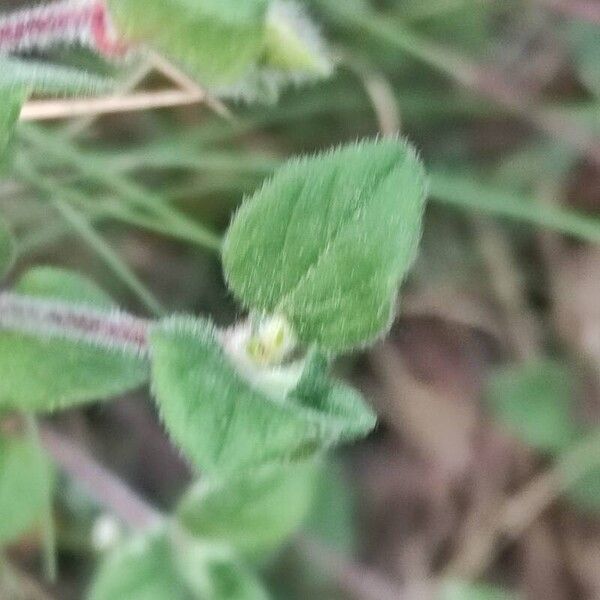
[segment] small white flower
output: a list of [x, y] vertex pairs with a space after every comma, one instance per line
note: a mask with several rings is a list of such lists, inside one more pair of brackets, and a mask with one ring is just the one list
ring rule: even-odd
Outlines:
[[226, 354], [237, 372], [253, 386], [274, 399], [282, 399], [297, 385], [304, 368], [304, 359], [285, 362], [293, 353], [297, 345], [297, 339], [289, 322], [282, 316], [276, 315], [254, 321], [248, 320], [220, 332], [220, 339]]
[[93, 548], [99, 552], [105, 552], [115, 547], [122, 537], [123, 531], [120, 523], [112, 514], [102, 514], [94, 522], [91, 533], [91, 540]]

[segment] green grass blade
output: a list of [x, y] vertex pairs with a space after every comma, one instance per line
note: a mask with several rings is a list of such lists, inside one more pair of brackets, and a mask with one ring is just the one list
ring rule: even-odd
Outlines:
[[541, 205], [518, 194], [498, 189], [480, 183], [473, 178], [436, 171], [429, 171], [430, 185], [430, 193], [433, 199], [443, 204], [512, 219], [573, 236], [594, 243], [600, 243], [600, 220], [570, 209]]
[[103, 238], [96, 231], [84, 215], [74, 208], [67, 199], [71, 197], [70, 190], [60, 188], [51, 184], [30, 166], [25, 166], [22, 161], [15, 165], [16, 171], [21, 178], [40, 192], [47, 196], [56, 210], [65, 221], [96, 253], [111, 270], [139, 299], [150, 312], [155, 315], [161, 315], [163, 310], [159, 302]]
[[150, 192], [124, 176], [111, 172], [103, 162], [70, 143], [66, 138], [54, 135], [32, 126], [21, 126], [20, 132], [24, 139], [47, 157], [62, 164], [66, 164], [76, 169], [85, 177], [97, 184], [106, 187], [119, 196], [121, 200], [145, 211], [170, 228], [183, 238], [213, 252], [220, 252], [221, 242], [219, 236], [208, 228], [186, 216], [168, 203], [159, 195]]
[[142, 284], [138, 278], [95, 230], [83, 215], [67, 202], [56, 197], [52, 197], [51, 202], [60, 214], [87, 243], [124, 284], [128, 287], [153, 314], [158, 315], [162, 314], [163, 310], [160, 304], [149, 290]]
[[[56, 531], [53, 515], [53, 496], [52, 483], [49, 476], [42, 473], [39, 477], [43, 477], [45, 485], [46, 504], [44, 512], [42, 525], [44, 560], [44, 565], [46, 576], [50, 582], [56, 582], [58, 570], [57, 561], [57, 554]], [[41, 444], [38, 423], [35, 417], [30, 413], [25, 414], [26, 430], [26, 434], [31, 445], [39, 450], [40, 455], [44, 454]]]

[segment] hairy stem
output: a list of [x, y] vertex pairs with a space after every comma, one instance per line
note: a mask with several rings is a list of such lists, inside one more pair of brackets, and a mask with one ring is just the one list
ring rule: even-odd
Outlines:
[[87, 0], [81, 1], [65, 0], [63, 1], [11, 13], [0, 19], [0, 54], [6, 54], [44, 49], [58, 43], [77, 43], [88, 46], [105, 57], [112, 58], [122, 56], [127, 48], [117, 38], [106, 6], [103, 0]]
[[42, 336], [55, 337], [90, 343], [100, 346], [121, 351], [129, 354], [144, 355], [148, 352], [147, 333], [149, 322], [114, 309], [106, 312], [80, 305], [74, 305], [64, 302], [30, 297], [4, 291], [0, 296], [0, 328]]
[[[61, 469], [74, 480], [81, 484], [98, 503], [112, 512], [133, 530], [144, 530], [164, 523], [169, 517], [159, 511], [134, 491], [129, 486], [100, 464], [82, 448], [46, 424], [40, 431], [43, 446]], [[400, 599], [406, 597], [393, 581], [365, 566], [350, 561], [324, 546], [316, 540], [300, 535], [297, 540], [297, 546], [313, 564], [322, 568], [326, 574], [350, 592], [353, 598], [364, 600]]]
[[162, 514], [136, 494], [124, 483], [113, 474], [98, 463], [81, 448], [48, 426], [43, 426], [40, 432], [42, 444], [60, 468], [86, 489], [91, 496], [100, 504], [114, 512], [123, 522], [133, 529], [144, 529], [155, 526], [163, 522], [165, 518]]

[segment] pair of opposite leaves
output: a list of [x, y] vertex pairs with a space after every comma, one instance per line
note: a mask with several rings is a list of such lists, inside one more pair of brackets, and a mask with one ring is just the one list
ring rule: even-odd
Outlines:
[[[326, 378], [326, 361], [319, 358], [366, 345], [388, 330], [393, 315], [398, 288], [413, 260], [420, 235], [425, 189], [423, 168], [411, 148], [396, 139], [355, 143], [317, 156], [295, 160], [282, 167], [235, 215], [223, 245], [223, 262], [228, 286], [245, 308], [257, 314], [280, 314], [291, 324], [301, 345], [312, 350], [313, 360], [309, 360], [297, 387], [281, 398], [270, 397], [249, 383], [226, 357], [212, 325], [205, 320], [174, 316], [151, 326], [149, 338], [153, 389], [167, 430], [192, 462], [208, 474], [305, 457], [338, 441], [364, 435], [375, 421], [356, 391]], [[149, 373], [146, 359], [67, 339], [37, 339], [19, 332], [0, 333], [0, 403], [24, 410], [48, 410], [118, 394], [145, 381]], [[87, 282], [44, 268], [26, 275], [16, 289], [21, 294], [87, 305], [94, 310], [111, 310], [111, 300]]]
[[[256, 311], [283, 314], [292, 322], [302, 342], [334, 353], [367, 343], [387, 329], [399, 283], [411, 263], [419, 236], [424, 192], [423, 173], [412, 152], [401, 143], [391, 141], [353, 146], [287, 165], [238, 211], [224, 244], [224, 266], [230, 288], [246, 307]], [[294, 458], [339, 440], [363, 435], [372, 427], [374, 420], [353, 391], [325, 380], [318, 358], [309, 362], [299, 386], [278, 404], [254, 391], [249, 395], [246, 383], [236, 376], [216, 376], [224, 363], [211, 329], [189, 319], [170, 319], [157, 328], [152, 336], [155, 387], [166, 424], [205, 423], [220, 441], [218, 453], [213, 453], [211, 437], [195, 428], [178, 428], [179, 442], [198, 455], [211, 456], [212, 466], [236, 465]], [[222, 521], [236, 530], [242, 542], [254, 536], [248, 530], [274, 531], [273, 540], [280, 540], [293, 521], [287, 513], [276, 528], [271, 518], [291, 502], [272, 494], [261, 479], [241, 477], [242, 488], [235, 491], [227, 484], [227, 496], [214, 495], [219, 513], [231, 502], [233, 508], [226, 519], [216, 519], [204, 495], [200, 503], [193, 493], [181, 504], [184, 525], [204, 535]], [[225, 594], [215, 588], [219, 578], [202, 575], [213, 587], [207, 597], [232, 597], [257, 600], [268, 596], [250, 576], [230, 561], [219, 570], [237, 585]], [[109, 598], [105, 590], [121, 580], [114, 575], [127, 567], [127, 547], [102, 569], [95, 586], [96, 598]], [[162, 564], [174, 557], [165, 538], [156, 538], [149, 547]], [[217, 393], [217, 406], [185, 402], [189, 391], [203, 389], [203, 396]], [[267, 520], [256, 527], [256, 492], [272, 506]], [[295, 470], [286, 477], [295, 484], [292, 493], [296, 506], [304, 488]], [[290, 494], [289, 484], [282, 485], [277, 470], [277, 490]], [[207, 376], [197, 369], [199, 364], [216, 378], [207, 385]], [[244, 522], [244, 506], [252, 518]], [[247, 483], [256, 491], [248, 496]], [[230, 526], [241, 518], [238, 529]], [[160, 403], [171, 393], [171, 401]], [[133, 556], [139, 565], [139, 552]], [[181, 395], [174, 403], [173, 394]]]

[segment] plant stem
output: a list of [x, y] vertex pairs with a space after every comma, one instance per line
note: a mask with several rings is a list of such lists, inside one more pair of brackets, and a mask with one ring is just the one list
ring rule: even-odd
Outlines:
[[88, 342], [105, 348], [116, 349], [129, 354], [144, 355], [148, 352], [147, 333], [150, 322], [119, 311], [104, 312], [87, 307], [51, 300], [30, 297], [3, 291], [0, 295], [0, 328], [31, 334]]
[[125, 96], [108, 95], [103, 97], [91, 98], [40, 100], [31, 101], [24, 105], [20, 117], [22, 121], [37, 121], [90, 116], [101, 114], [112, 114], [148, 110], [167, 107], [185, 106], [202, 102], [206, 97], [206, 93], [201, 90], [194, 92], [183, 90], [167, 90], [163, 91], [136, 92]]
[[103, 56], [109, 58], [120, 57], [126, 50], [126, 46], [117, 40], [105, 3], [101, 0], [88, 0], [84, 2], [76, 2], [67, 0], [33, 8], [16, 11], [0, 19], [0, 54], [5, 54], [45, 49], [57, 43], [64, 42], [71, 43], [75, 41], [88, 46]]
[[[122, 313], [106, 314], [61, 303], [36, 299], [9, 293], [0, 293], [0, 327], [30, 333], [41, 333], [95, 342], [108, 347], [145, 354], [147, 350], [147, 330], [150, 323]], [[109, 471], [97, 463], [83, 450], [47, 426], [42, 426], [40, 432], [41, 443], [58, 465], [75, 480], [82, 484], [95, 500], [112, 511], [125, 523], [133, 529], [145, 529], [159, 525], [167, 518], [139, 497]], [[398, 598], [394, 584], [374, 572], [348, 562], [314, 542], [301, 541], [300, 545], [311, 560], [326, 564], [328, 574], [341, 583], [351, 579], [363, 598]], [[321, 548], [320, 554], [316, 555], [315, 548]]]
[[[49, 581], [55, 582], [57, 578], [57, 558], [56, 535], [52, 505], [53, 503], [53, 495], [49, 477], [45, 473], [40, 476], [44, 479], [46, 500], [43, 522], [44, 559], [46, 575]], [[25, 419], [27, 434], [31, 444], [39, 449], [41, 456], [43, 452], [41, 444], [38, 422], [33, 414], [25, 413]]]
[[[48, 426], [42, 426], [40, 434], [43, 445], [61, 469], [85, 488], [94, 500], [115, 514], [131, 529], [142, 530], [159, 526], [166, 521], [167, 517], [142, 498], [111, 472], [99, 464], [83, 449]], [[298, 547], [312, 563], [323, 568], [326, 574], [350, 592], [353, 597], [369, 600], [399, 599], [404, 597], [401, 590], [391, 581], [371, 569], [352, 562], [323, 546], [317, 541], [301, 535], [298, 539]]]
[[43, 445], [58, 465], [62, 469], [85, 488], [95, 500], [115, 513], [125, 524], [134, 529], [146, 529], [159, 525], [166, 518], [150, 505], [144, 501], [125, 484], [104, 467], [100, 465], [82, 449], [47, 426], [42, 426], [40, 434]]

